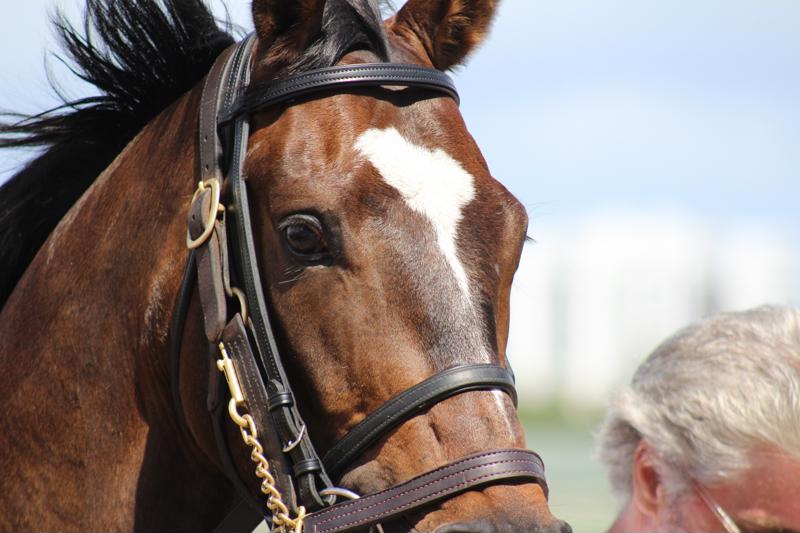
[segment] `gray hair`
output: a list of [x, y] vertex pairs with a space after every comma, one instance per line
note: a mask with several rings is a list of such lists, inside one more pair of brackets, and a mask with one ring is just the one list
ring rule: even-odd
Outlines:
[[643, 437], [657, 452], [667, 493], [675, 494], [685, 486], [685, 473], [707, 486], [736, 475], [749, 467], [748, 453], [759, 446], [771, 445], [800, 458], [800, 311], [787, 307], [763, 306], [752, 310], [718, 314], [681, 330], [658, 346], [636, 372], [631, 383], [614, 398], [598, 436], [598, 456], [607, 468], [615, 496], [626, 501], [630, 498], [634, 452]]

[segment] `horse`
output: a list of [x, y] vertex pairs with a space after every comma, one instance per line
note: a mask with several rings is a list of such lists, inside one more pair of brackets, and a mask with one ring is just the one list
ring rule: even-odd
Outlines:
[[[0, 434], [0, 530], [211, 530], [241, 503], [236, 477], [255, 500], [260, 493], [237, 428], [229, 423], [221, 438], [209, 416], [210, 403], [221, 403], [214, 389], [227, 354], [209, 356], [202, 290], [187, 284], [186, 214], [201, 174], [197, 121], [211, 70], [234, 43], [230, 27], [221, 28], [201, 0], [88, 0], [84, 35], [59, 18], [55, 22], [78, 75], [95, 85], [101, 93], [1, 127], [0, 146], [45, 146], [45, 150], [0, 189], [0, 240], [2, 259], [0, 334], [2, 364]], [[526, 235], [527, 216], [522, 205], [491, 175], [452, 98], [429, 87], [386, 83], [300, 96], [251, 114], [242, 157], [259, 265], [276, 346], [283, 355], [303, 427], [298, 437], [324, 453], [387, 402], [460, 365], [506, 366], [510, 287]], [[254, 93], [277, 80], [330, 67], [393, 63], [446, 71], [459, 64], [485, 38], [498, 4], [492, 0], [410, 0], [386, 21], [372, 0], [254, 0], [249, 90]], [[369, 444], [336, 478], [340, 495], [379, 492], [488, 449], [524, 450], [526, 441], [511, 396], [502, 390], [464, 390], [413, 413]], [[569, 526], [551, 515], [543, 483], [511, 478], [500, 483], [469, 487], [431, 505], [417, 506], [383, 526], [385, 530], [454, 532], [569, 531]], [[187, 287], [182, 327], [173, 328], [181, 293]], [[212, 206], [212, 232], [225, 218]], [[229, 447], [236, 460], [226, 466], [221, 448]], [[225, 373], [232, 397], [237, 394], [229, 373]]]

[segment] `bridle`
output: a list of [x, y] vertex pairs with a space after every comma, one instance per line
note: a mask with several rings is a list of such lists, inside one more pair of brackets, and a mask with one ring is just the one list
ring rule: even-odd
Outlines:
[[[445, 398], [471, 390], [503, 390], [517, 403], [512, 372], [494, 364], [470, 364], [446, 369], [390, 399], [356, 426], [320, 459], [301, 417], [275, 339], [260, 278], [243, 168], [249, 133], [249, 116], [255, 111], [309, 95], [360, 87], [393, 86], [426, 88], [459, 100], [451, 78], [438, 70], [413, 65], [378, 63], [322, 68], [276, 81], [254, 100], [241, 99], [249, 83], [254, 38], [253, 34], [219, 56], [204, 82], [199, 115], [199, 144], [201, 179], [189, 209], [187, 241], [190, 254], [172, 320], [170, 375], [173, 400], [179, 416], [183, 416], [179, 385], [180, 344], [187, 310], [196, 280], [213, 364], [221, 372], [211, 371], [207, 404], [211, 414], [221, 463], [244, 500], [217, 530], [249, 529], [270, 514], [274, 529], [330, 533], [365, 529], [472, 488], [511, 481], [534, 481], [547, 493], [543, 462], [535, 452], [515, 449], [493, 450], [474, 454], [425, 473], [392, 488], [362, 497], [333, 484], [360, 455], [389, 431]], [[268, 504], [259, 503], [237, 472], [225, 434], [227, 420], [233, 420], [250, 452]], [[350, 499], [335, 504], [337, 498]]]
[[[543, 463], [535, 452], [513, 449], [488, 451], [465, 457], [391, 488], [359, 498], [348, 490], [336, 487], [333, 483], [367, 448], [393, 428], [445, 398], [470, 390], [504, 390], [517, 402], [512, 372], [491, 363], [457, 366], [438, 373], [389, 400], [350, 431], [320, 459], [300, 415], [275, 341], [260, 278], [243, 169], [249, 133], [249, 116], [252, 112], [311, 94], [356, 87], [387, 86], [423, 87], [459, 99], [450, 78], [438, 70], [418, 66], [386, 63], [355, 65], [318, 69], [274, 82], [254, 101], [245, 102], [240, 98], [249, 83], [254, 35], [250, 36], [218, 58], [205, 81], [199, 111], [199, 143], [201, 180], [190, 207], [187, 240], [191, 252], [173, 318], [171, 379], [174, 400], [179, 413], [183, 413], [180, 400], [178, 362], [183, 323], [195, 276], [214, 364], [225, 376], [230, 399], [224, 402], [225, 388], [216, 371], [211, 373], [208, 401], [222, 464], [232, 482], [261, 515], [271, 514], [275, 529], [334, 533], [369, 527], [472, 488], [513, 480], [535, 481], [547, 492]], [[226, 410], [249, 447], [263, 493], [267, 496], [267, 514], [238, 475], [225, 436]], [[247, 508], [241, 505], [228, 524], [240, 524]], [[227, 168], [226, 208], [222, 204], [223, 168]], [[228, 301], [238, 301], [238, 312], [229, 311]], [[355, 498], [334, 505], [337, 496]]]

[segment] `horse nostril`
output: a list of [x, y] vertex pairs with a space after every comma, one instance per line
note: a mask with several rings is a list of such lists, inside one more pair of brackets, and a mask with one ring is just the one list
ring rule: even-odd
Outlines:
[[560, 527], [555, 530], [559, 533], [572, 533], [573, 530], [571, 526], [567, 522], [563, 521], [559, 521], [559, 525]]

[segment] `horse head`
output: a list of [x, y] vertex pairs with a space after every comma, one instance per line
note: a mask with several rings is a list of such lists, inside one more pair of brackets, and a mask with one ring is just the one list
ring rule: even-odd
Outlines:
[[[263, 275], [277, 327], [279, 347], [291, 362], [287, 367], [309, 434], [322, 454], [364, 418], [399, 393], [454, 365], [493, 363], [505, 366], [510, 287], [526, 234], [527, 217], [523, 206], [491, 175], [452, 98], [425, 89], [388, 86], [316, 94], [254, 113], [245, 167]], [[383, 26], [367, 4], [350, 3], [257, 1], [252, 5], [257, 37], [251, 86], [254, 94], [282, 73], [302, 70], [319, 64], [322, 49], [336, 50], [337, 64], [350, 65], [383, 61], [448, 69], [458, 64], [484, 37], [496, 8], [495, 2], [410, 1]], [[500, 391], [471, 391], [446, 399], [395, 429], [361, 454], [337, 482], [359, 493], [372, 493], [464, 456], [493, 448], [525, 448], [524, 436], [510, 396]], [[530, 483], [494, 486], [456, 496], [436, 508], [417, 512], [406, 520], [418, 531], [432, 531], [457, 522], [464, 531], [528, 531], [559, 526], [549, 513], [541, 486]], [[354, 15], [362, 19], [360, 28], [352, 23]], [[349, 17], [334, 8], [353, 11]]]

